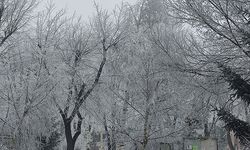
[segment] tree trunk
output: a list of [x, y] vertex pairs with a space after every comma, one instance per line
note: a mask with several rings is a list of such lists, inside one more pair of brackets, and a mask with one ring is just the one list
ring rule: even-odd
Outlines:
[[107, 138], [107, 142], [108, 150], [113, 150], [110, 148], [112, 148], [111, 144], [110, 135], [109, 133], [107, 124], [106, 120], [106, 116], [104, 113], [104, 123], [105, 133]]
[[117, 107], [115, 102], [112, 108], [111, 119], [111, 150], [116, 150], [116, 132], [115, 121], [116, 117], [115, 119], [117, 113], [116, 109]]
[[75, 142], [71, 141], [73, 142], [67, 142], [67, 150], [74, 150], [75, 144]]
[[125, 142], [124, 142], [126, 139], [126, 134], [125, 136], [126, 130], [126, 125], [127, 115], [128, 107], [129, 99], [129, 95], [128, 91], [125, 91], [125, 97], [123, 105], [121, 120], [121, 124], [120, 127], [121, 125], [121, 130], [122, 134], [121, 139], [119, 145], [120, 143], [120, 147], [124, 147], [125, 146]]
[[65, 133], [67, 145], [67, 150], [74, 150], [75, 144], [75, 142], [72, 137], [71, 124], [72, 121], [69, 119], [65, 119], [64, 122], [65, 129]]
[[112, 148], [111, 150], [116, 150], [116, 130], [114, 126], [115, 125], [112, 125], [111, 130], [112, 137], [111, 141], [112, 145], [111, 144]]
[[23, 135], [21, 128], [22, 127], [18, 127], [17, 132], [17, 134], [15, 136], [15, 143], [16, 141], [15, 145], [15, 149], [23, 149], [22, 141]]
[[74, 150], [75, 144], [77, 139], [81, 133], [81, 127], [83, 118], [82, 117], [80, 113], [81, 112], [77, 112], [78, 119], [77, 128], [75, 132], [74, 136], [72, 136], [72, 132], [71, 127], [72, 120], [70, 116], [68, 119], [65, 114], [62, 112], [61, 111], [61, 115], [63, 119], [65, 131], [66, 140], [67, 144], [67, 150]]
[[143, 150], [145, 150], [148, 143], [148, 128], [149, 124], [148, 126], [149, 118], [149, 108], [147, 105], [146, 111], [144, 125], [144, 131], [143, 146]]
[[204, 135], [206, 138], [210, 137], [210, 133], [208, 128], [208, 124], [206, 123], [204, 126]]

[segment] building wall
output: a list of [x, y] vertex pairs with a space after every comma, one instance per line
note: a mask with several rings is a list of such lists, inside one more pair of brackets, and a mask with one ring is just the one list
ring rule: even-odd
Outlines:
[[215, 139], [210, 138], [208, 139], [200, 139], [195, 138], [191, 139], [184, 139], [184, 150], [218, 150], [217, 147], [217, 140]]
[[217, 141], [213, 139], [209, 139], [201, 141], [201, 150], [217, 150]]

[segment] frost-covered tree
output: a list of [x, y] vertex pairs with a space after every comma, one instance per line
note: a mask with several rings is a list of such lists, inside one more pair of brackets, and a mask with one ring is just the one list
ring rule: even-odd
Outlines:
[[[240, 120], [235, 117], [227, 110], [222, 110], [226, 107], [230, 107], [227, 103], [228, 101], [232, 104], [238, 103], [237, 99], [241, 99], [245, 104], [245, 114], [247, 119], [248, 112], [247, 108], [248, 102], [248, 80], [246, 79], [249, 73], [248, 71], [249, 55], [249, 47], [248, 43], [249, 35], [248, 31], [249, 27], [249, 14], [248, 12], [249, 2], [237, 0], [233, 1], [225, 0], [200, 0], [196, 1], [192, 0], [176, 0], [166, 2], [170, 8], [173, 8], [170, 14], [179, 19], [180, 21], [190, 25], [189, 28], [193, 28], [196, 32], [195, 38], [203, 44], [199, 44], [192, 42], [193, 50], [197, 49], [196, 53], [193, 53], [195, 57], [190, 57], [190, 64], [193, 63], [193, 71], [196, 70], [196, 73], [202, 73], [199, 75], [211, 75], [213, 74], [217, 76], [217, 79], [221, 79], [229, 84], [230, 93], [228, 90], [229, 100], [221, 106], [222, 108], [218, 113], [219, 118], [225, 122], [227, 131], [233, 130], [235, 134], [240, 140], [242, 144], [248, 143], [248, 124], [245, 120]], [[231, 127], [236, 126], [236, 129]], [[229, 148], [233, 149], [232, 146]]]

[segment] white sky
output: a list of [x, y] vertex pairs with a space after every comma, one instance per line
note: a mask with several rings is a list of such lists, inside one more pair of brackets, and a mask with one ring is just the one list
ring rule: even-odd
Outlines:
[[[92, 16], [95, 10], [93, 5], [94, 1], [94, 0], [53, 0], [51, 1], [55, 3], [57, 9], [66, 8], [67, 10], [67, 12], [73, 14], [74, 12], [75, 11], [77, 15], [82, 15], [83, 19], [88, 19], [88, 17]], [[123, 2], [127, 2], [131, 4], [133, 4], [138, 0], [95, 0], [95, 3], [96, 1], [98, 5], [99, 3], [101, 7], [105, 9], [112, 10], [115, 6], [119, 4], [123, 1]]]

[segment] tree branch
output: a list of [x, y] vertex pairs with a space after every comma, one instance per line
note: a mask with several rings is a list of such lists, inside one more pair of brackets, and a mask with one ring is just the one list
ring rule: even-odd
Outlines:
[[73, 137], [73, 141], [75, 142], [80, 134], [81, 134], [81, 127], [83, 118], [82, 117], [80, 113], [80, 112], [77, 113], [78, 119], [77, 128], [76, 132]]
[[70, 118], [72, 121], [74, 117], [79, 110], [79, 109], [83, 103], [88, 97], [94, 89], [98, 83], [102, 72], [105, 64], [106, 62], [106, 57], [107, 49], [103, 49], [103, 55], [102, 60], [100, 65], [96, 76], [94, 81], [92, 85], [88, 90], [79, 101], [76, 101], [75, 106], [70, 116]]

